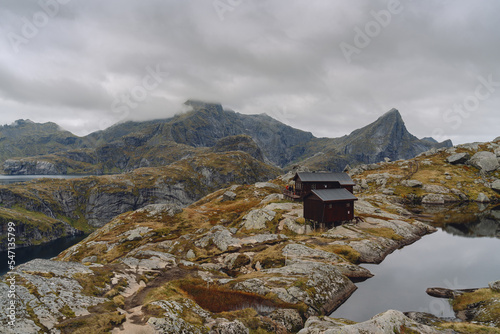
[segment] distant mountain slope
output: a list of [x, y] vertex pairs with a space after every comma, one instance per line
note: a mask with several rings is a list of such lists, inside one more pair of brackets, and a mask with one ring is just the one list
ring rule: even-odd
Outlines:
[[4, 161], [9, 158], [31, 156], [43, 154], [48, 154], [64, 150], [88, 146], [88, 141], [60, 128], [57, 124], [49, 122], [41, 124], [33, 122], [29, 120], [18, 120], [10, 125], [0, 126], [0, 161]]
[[[294, 164], [304, 164], [314, 169], [341, 170], [348, 164], [370, 163], [380, 161], [387, 157], [394, 160], [410, 158], [434, 147], [450, 147], [452, 142], [437, 143], [431, 138], [419, 139], [408, 132], [400, 114], [395, 108], [391, 110], [372, 123], [341, 138], [316, 138], [311, 133], [293, 128], [276, 120], [265, 114], [245, 115], [229, 110], [224, 110], [221, 104], [187, 101], [192, 110], [167, 119], [139, 122], [128, 122], [115, 125], [105, 130], [93, 133], [82, 139], [67, 133], [64, 140], [58, 140], [62, 143], [48, 151], [38, 150], [37, 154], [54, 153], [48, 156], [42, 156], [7, 161], [4, 165], [4, 172], [11, 174], [96, 173], [116, 173], [146, 166], [163, 166], [188, 156], [214, 148], [219, 152], [223, 150], [241, 150], [276, 166], [288, 168]], [[220, 141], [229, 137], [234, 137], [221, 145]]]

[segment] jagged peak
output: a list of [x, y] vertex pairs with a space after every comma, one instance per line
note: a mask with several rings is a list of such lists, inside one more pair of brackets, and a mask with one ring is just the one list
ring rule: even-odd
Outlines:
[[401, 114], [398, 109], [392, 108], [387, 112], [380, 116], [378, 120], [388, 119], [390, 118], [394, 118], [399, 121], [403, 121], [402, 115]]

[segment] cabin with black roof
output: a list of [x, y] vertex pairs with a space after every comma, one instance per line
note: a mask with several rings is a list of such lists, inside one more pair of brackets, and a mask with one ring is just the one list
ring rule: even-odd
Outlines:
[[354, 219], [354, 203], [357, 199], [353, 194], [353, 188], [355, 183], [347, 173], [341, 172], [330, 173], [324, 172], [297, 172], [293, 178], [294, 184], [289, 186], [283, 194], [288, 198], [294, 200], [302, 200], [304, 203], [304, 218], [314, 221], [321, 224], [330, 224], [343, 221], [349, 221]]
[[301, 200], [313, 190], [328, 189], [335, 189], [342, 188], [347, 190], [352, 193], [355, 183], [347, 173], [339, 172], [332, 173], [320, 172], [317, 173], [313, 172], [297, 172], [293, 179], [294, 185], [285, 191], [284, 195], [290, 199], [295, 200]]

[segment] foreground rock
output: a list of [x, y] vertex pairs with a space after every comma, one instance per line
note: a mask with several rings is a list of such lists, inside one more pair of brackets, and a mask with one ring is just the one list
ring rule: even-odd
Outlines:
[[401, 311], [389, 310], [377, 315], [365, 322], [359, 323], [349, 323], [349, 321], [327, 317], [322, 318], [312, 317], [306, 321], [304, 329], [297, 333], [302, 334], [363, 334], [367, 333], [374, 334], [401, 333], [441, 334], [450, 334], [455, 333], [451, 330], [441, 330], [434, 327], [423, 325], [405, 316]]
[[[0, 333], [35, 333], [40, 331], [45, 332], [57, 332], [54, 327], [64, 318], [64, 314], [78, 316], [90, 315], [89, 308], [104, 302], [105, 299], [87, 295], [79, 280], [75, 279], [75, 275], [81, 277], [89, 276], [93, 274], [92, 270], [82, 264], [71, 262], [65, 262], [37, 259], [17, 267], [8, 278], [13, 277], [16, 285], [15, 293], [17, 297], [16, 309], [16, 320], [14, 326], [8, 324], [10, 319], [6, 318], [7, 312], [0, 313]], [[9, 280], [6, 284], [0, 282], [0, 303], [5, 306], [9, 304]]]

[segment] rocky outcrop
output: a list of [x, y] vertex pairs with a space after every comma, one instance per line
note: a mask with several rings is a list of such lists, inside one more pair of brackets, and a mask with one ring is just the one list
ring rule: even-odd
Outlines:
[[493, 291], [496, 292], [500, 292], [500, 280], [496, 281], [493, 281], [488, 284], [489, 288]]
[[260, 161], [264, 161], [264, 154], [260, 148], [250, 136], [246, 135], [238, 135], [236, 136], [231, 136], [220, 139], [215, 145], [212, 150], [217, 153], [221, 152], [238, 151], [246, 152], [247, 153], [256, 159]]
[[467, 163], [477, 168], [482, 172], [487, 173], [492, 172], [500, 168], [500, 165], [496, 154], [488, 151], [480, 151], [473, 155], [470, 160], [469, 159]]
[[458, 154], [453, 154], [451, 155], [446, 159], [448, 163], [455, 164], [464, 164], [470, 159], [470, 155], [467, 153], [456, 153]]
[[[13, 277], [17, 284], [15, 292], [17, 297], [16, 310], [16, 320], [14, 326], [9, 326], [5, 311], [0, 314], [0, 333], [15, 333], [56, 332], [55, 326], [61, 319], [61, 309], [65, 309], [66, 314], [72, 313], [77, 316], [89, 315], [89, 308], [105, 301], [105, 299], [86, 295], [79, 281], [73, 277], [77, 275], [92, 275], [94, 271], [79, 263], [37, 259], [24, 264], [16, 268], [9, 277]], [[9, 285], [0, 282], [0, 302], [4, 305], [9, 305]], [[18, 284], [23, 281], [23, 285]]]
[[[303, 302], [308, 306], [307, 315], [322, 314], [327, 314], [332, 312], [353, 293], [356, 288], [352, 282], [346, 277], [334, 266], [330, 264], [312, 261], [296, 260], [283, 267], [261, 270], [262, 277], [251, 280], [244, 280], [234, 285], [234, 289], [265, 295], [269, 293], [274, 293], [282, 300], [288, 303], [293, 304]], [[301, 281], [305, 283], [302, 287], [296, 283]], [[276, 276], [283, 277], [281, 280], [276, 280]]]
[[[159, 306], [164, 311], [162, 317], [153, 317], [148, 320], [148, 324], [153, 327], [157, 333], [169, 333], [173, 334], [196, 333], [204, 333], [208, 334], [208, 328], [204, 326], [204, 323], [212, 319], [210, 313], [204, 310], [191, 300], [189, 299], [184, 299], [180, 301], [168, 301], [162, 300], [151, 303], [151, 305]], [[187, 312], [200, 319], [202, 324], [196, 325], [185, 320], [186, 314]]]
[[361, 334], [366, 333], [375, 334], [398, 333], [406, 333], [406, 332], [426, 334], [451, 334], [455, 332], [451, 330], [440, 330], [429, 326], [423, 325], [405, 316], [402, 312], [394, 310], [390, 310], [377, 315], [365, 322], [354, 324], [346, 324], [345, 320], [326, 317], [322, 318], [312, 317], [306, 321], [304, 329], [298, 332], [300, 334], [328, 334], [333, 333], [344, 334]]
[[495, 180], [491, 185], [491, 189], [493, 189], [495, 191], [500, 193], [500, 180]]
[[19, 160], [9, 159], [4, 162], [3, 167], [5, 173], [12, 175], [57, 175], [66, 174], [66, 168], [62, 168], [53, 163], [48, 161], [28, 160], [23, 159]]

